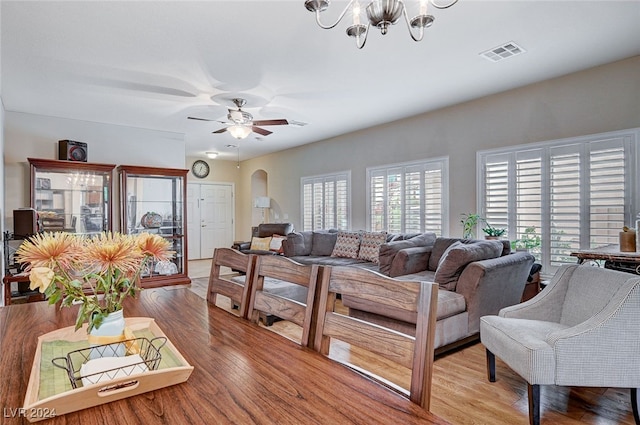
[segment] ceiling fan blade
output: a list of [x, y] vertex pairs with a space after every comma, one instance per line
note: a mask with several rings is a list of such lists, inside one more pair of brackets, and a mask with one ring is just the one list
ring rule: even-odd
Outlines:
[[216, 120], [208, 119], [207, 119], [195, 117], [188, 116], [190, 117], [187, 117], [187, 119], [195, 120], [208, 121], [214, 121]]
[[258, 127], [254, 125], [253, 127], [252, 125], [252, 131], [261, 135], [266, 136], [272, 133], [271, 131]]
[[290, 123], [285, 119], [274, 119], [272, 120], [261, 120], [253, 121], [254, 126], [255, 125], [263, 126], [278, 125], [287, 125]]
[[224, 128], [223, 128], [219, 130], [212, 132], [212, 134], [218, 134], [223, 133], [228, 130], [227, 129], [226, 127]]
[[204, 121], [211, 122], [216, 122], [227, 125], [231, 125], [234, 123], [229, 123], [229, 122], [212, 119], [208, 119], [193, 117], [187, 117], [188, 119]]

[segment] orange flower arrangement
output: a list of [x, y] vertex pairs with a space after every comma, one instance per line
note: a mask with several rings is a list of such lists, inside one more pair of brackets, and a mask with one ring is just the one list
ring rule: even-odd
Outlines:
[[122, 302], [128, 296], [135, 296], [139, 288], [137, 284], [141, 274], [149, 260], [168, 261], [176, 253], [169, 250], [170, 242], [156, 234], [143, 233], [132, 235], [109, 232], [86, 238], [78, 235], [60, 232], [46, 232], [34, 236], [22, 244], [16, 252], [16, 260], [21, 263], [27, 263], [31, 290], [39, 289], [49, 300], [50, 305], [62, 300], [61, 307], [68, 307], [75, 303], [81, 303], [76, 322], [76, 330], [80, 328], [84, 322], [88, 321], [88, 331], [99, 328], [103, 320], [108, 314], [122, 309]]

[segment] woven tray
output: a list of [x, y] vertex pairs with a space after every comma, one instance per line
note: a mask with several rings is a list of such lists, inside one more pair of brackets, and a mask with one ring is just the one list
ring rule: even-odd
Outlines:
[[[64, 370], [57, 368], [51, 363], [51, 359], [88, 346], [86, 328], [81, 328], [76, 332], [73, 326], [47, 333], [38, 338], [38, 343], [24, 402], [24, 410], [30, 423], [114, 401], [183, 382], [189, 378], [193, 368], [168, 339], [162, 350], [162, 358], [159, 369], [112, 380], [107, 383], [98, 383], [73, 389]], [[126, 325], [138, 336], [153, 338], [166, 336], [152, 318], [125, 318]]]

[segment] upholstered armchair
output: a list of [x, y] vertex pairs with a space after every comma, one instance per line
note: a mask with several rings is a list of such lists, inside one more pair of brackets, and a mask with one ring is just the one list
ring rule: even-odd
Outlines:
[[[252, 241], [241, 242], [237, 242], [231, 247], [245, 254], [255, 254], [260, 255], [271, 254], [273, 255], [278, 254], [278, 249], [274, 249], [272, 243], [270, 246], [270, 241], [266, 241], [267, 238], [273, 238], [274, 235], [283, 237], [294, 231], [294, 227], [292, 223], [262, 223], [253, 229], [252, 234]], [[267, 244], [256, 249], [257, 243]], [[252, 248], [252, 242], [254, 246]]]
[[498, 315], [481, 317], [480, 330], [481, 341], [486, 346], [488, 377], [491, 382], [495, 382], [495, 355], [528, 382], [529, 410], [530, 424], [540, 424], [540, 385], [630, 388], [632, 408], [636, 423], [640, 423], [638, 413], [638, 390], [640, 382], [640, 276], [587, 265], [567, 265], [559, 268], [547, 287], [527, 302], [501, 309]]

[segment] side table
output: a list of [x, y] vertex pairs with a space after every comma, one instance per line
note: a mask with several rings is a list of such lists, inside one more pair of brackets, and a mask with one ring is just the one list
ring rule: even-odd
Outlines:
[[[38, 291], [24, 290], [20, 289], [21, 284], [29, 284], [29, 278], [28, 274], [22, 273], [13, 275], [9, 274], [5, 275], [2, 280], [3, 285], [4, 299], [5, 305], [10, 305], [13, 303], [19, 303], [43, 301], [45, 299], [43, 294]], [[12, 283], [18, 283], [19, 287], [17, 291], [11, 291]]]
[[582, 264], [586, 261], [597, 260], [602, 260], [605, 262], [603, 267], [611, 269], [640, 275], [640, 252], [623, 252], [618, 249], [620, 249], [619, 245], [613, 244], [587, 250], [583, 250], [573, 251], [570, 255], [578, 258], [578, 263]]

